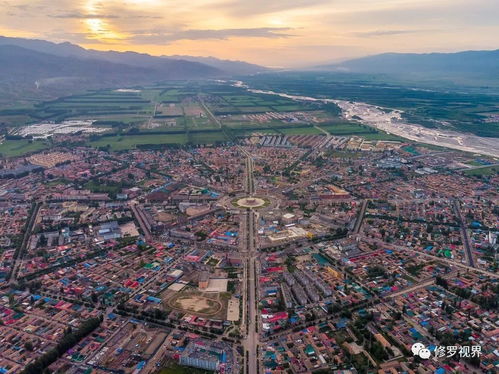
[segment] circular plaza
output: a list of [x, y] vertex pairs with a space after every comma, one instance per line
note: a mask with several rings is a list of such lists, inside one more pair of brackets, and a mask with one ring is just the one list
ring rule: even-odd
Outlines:
[[235, 205], [239, 207], [246, 208], [259, 208], [269, 204], [268, 203], [267, 201], [261, 198], [255, 197], [245, 197], [239, 199], [235, 201]]

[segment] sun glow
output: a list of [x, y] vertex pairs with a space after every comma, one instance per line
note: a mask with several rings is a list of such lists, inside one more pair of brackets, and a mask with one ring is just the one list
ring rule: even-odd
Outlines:
[[103, 19], [98, 17], [99, 11], [99, 2], [95, 0], [91, 0], [86, 3], [85, 8], [88, 14], [95, 15], [97, 16], [94, 18], [89, 18], [85, 20], [86, 29], [89, 34], [89, 38], [105, 42], [111, 42], [126, 39], [125, 35], [122, 34], [111, 29], [111, 25]]
[[146, 5], [146, 4], [150, 5], [154, 5], [159, 4], [162, 2], [158, 0], [127, 0], [126, 3], [141, 5]]
[[58, 42], [66, 41], [97, 50], [132, 51], [157, 55], [181, 55], [216, 56], [226, 59], [243, 60], [269, 66], [299, 67], [384, 52], [411, 52], [448, 51], [497, 48], [499, 1], [487, 0], [308, 0], [271, 1], [267, 0], [56, 0], [49, 1], [19, 0], [0, 0], [0, 35], [48, 40]]

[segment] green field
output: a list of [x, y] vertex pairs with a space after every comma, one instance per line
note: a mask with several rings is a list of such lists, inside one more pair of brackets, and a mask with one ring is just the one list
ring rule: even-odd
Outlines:
[[243, 114], [273, 112], [302, 111], [313, 110], [317, 108], [304, 103], [298, 103], [293, 100], [271, 95], [259, 94], [249, 92], [243, 89], [229, 86], [213, 86], [208, 86], [202, 87], [208, 107], [215, 115], [236, 114]]
[[221, 142], [226, 142], [227, 140], [223, 132], [219, 131], [215, 132], [209, 133], [200, 133], [192, 132], [188, 134], [188, 138], [187, 142], [191, 143], [192, 144], [207, 144]]
[[464, 174], [470, 176], [491, 176], [499, 174], [499, 166], [488, 166], [490, 167], [485, 167], [477, 169], [469, 170], [464, 171]]
[[375, 134], [378, 131], [368, 126], [353, 122], [340, 121], [342, 122], [321, 124], [320, 127], [325, 130], [329, 132], [330, 134], [339, 136], [348, 135], [364, 134], [369, 133]]
[[392, 141], [408, 141], [400, 137], [377, 130], [368, 126], [364, 125], [354, 122], [349, 122], [343, 121], [330, 124], [320, 125], [319, 127], [327, 131], [332, 135], [337, 136], [358, 136], [363, 138], [367, 140], [375, 141], [379, 140]]
[[405, 111], [404, 117], [413, 122], [428, 127], [436, 127], [441, 125], [437, 121], [445, 121], [447, 126], [459, 131], [474, 133], [479, 136], [492, 137], [499, 137], [499, 122], [484, 122], [486, 114], [499, 113], [499, 103], [497, 99], [497, 92], [485, 89], [476, 89], [471, 92], [465, 92], [455, 87], [447, 87], [437, 84], [429, 89], [417, 89], [417, 82], [408, 83], [403, 81], [391, 82], [368, 75], [315, 72], [291, 72], [287, 73], [273, 73], [257, 75], [245, 78], [245, 82], [254, 88], [298, 95], [364, 102], [388, 108], [395, 108]]
[[115, 194], [120, 192], [121, 191], [121, 187], [119, 185], [110, 183], [111, 184], [109, 184], [98, 182], [91, 180], [86, 183], [83, 187], [95, 193], [110, 193]]
[[[95, 148], [104, 148], [110, 151], [121, 151], [135, 149], [139, 146], [182, 145], [191, 144], [195, 145], [223, 143], [229, 141], [222, 130], [214, 129], [208, 132], [175, 127], [162, 129], [160, 133], [149, 130], [143, 130], [138, 133], [124, 133], [108, 136], [101, 136], [88, 141], [88, 145]], [[232, 134], [237, 137], [249, 136], [255, 133], [282, 135], [323, 135], [321, 131], [311, 125], [299, 127], [274, 127], [270, 126], [252, 127], [232, 127]], [[7, 140], [0, 144], [0, 154], [4, 157], [13, 157], [20, 156], [45, 149], [49, 146], [46, 141], [32, 141], [24, 140]], [[353, 123], [334, 127], [332, 132], [330, 126], [319, 126], [335, 135], [340, 135], [344, 136], [351, 135], [361, 136], [367, 140], [404, 140], [395, 136], [380, 132], [368, 132], [357, 124]]]
[[15, 157], [22, 156], [29, 153], [39, 151], [48, 147], [46, 143], [40, 140], [34, 141], [23, 139], [21, 140], [5, 140], [0, 146], [0, 155], [3, 157]]
[[187, 138], [186, 134], [153, 134], [149, 135], [130, 135], [124, 136], [120, 135], [103, 137], [97, 140], [89, 142], [89, 145], [96, 148], [102, 147], [107, 148], [112, 151], [119, 151], [135, 149], [137, 145], [145, 145], [149, 144], [153, 145], [170, 144], [178, 144], [182, 145], [187, 143]]
[[290, 128], [282, 128], [278, 129], [278, 132], [287, 135], [319, 135], [323, 134], [321, 131], [316, 128], [312, 126], [310, 127]]
[[[112, 136], [91, 136], [88, 145], [113, 151], [121, 151], [139, 148], [161, 148], [161, 146], [211, 144], [228, 142], [226, 131], [232, 139], [251, 135], [255, 133], [283, 135], [320, 135], [324, 133], [314, 126], [316, 119], [322, 121], [316, 125], [333, 136], [358, 136], [370, 141], [383, 140], [406, 141], [400, 137], [385, 133], [360, 123], [347, 121], [339, 116], [339, 109], [335, 104], [303, 103], [273, 95], [258, 94], [222, 83], [202, 81], [175, 82], [136, 88], [137, 92], [131, 91], [102, 90], [73, 95], [5, 111], [0, 110], [0, 120], [5, 116], [12, 118], [28, 118], [28, 123], [47, 120], [58, 121], [74, 118], [97, 119], [95, 126], [111, 128]], [[352, 83], [340, 83], [332, 86], [332, 79], [315, 77], [312, 81], [318, 82], [317, 95], [330, 96], [325, 92], [330, 89], [332, 94], [360, 96], [363, 89]], [[0, 145], [0, 153], [5, 156], [17, 156], [43, 149], [49, 145], [39, 141], [31, 143], [27, 140], [12, 140]], [[309, 112], [296, 123], [269, 117], [267, 122], [260, 122], [255, 118], [249, 118], [246, 114], [270, 112], [298, 111]], [[296, 79], [291, 83], [269, 75], [273, 90], [292, 87], [291, 93], [307, 93], [314, 88], [308, 81]], [[222, 124], [224, 131], [218, 128], [219, 124], [209, 115], [204, 106], [208, 108]], [[380, 94], [380, 87], [368, 89], [370, 95]], [[386, 96], [394, 98], [395, 93], [391, 91]], [[485, 168], [480, 174], [489, 173]], [[256, 82], [262, 84], [259, 77]], [[400, 102], [400, 96], [395, 102]]]
[[[139, 92], [119, 92], [112, 90], [103, 90], [101, 91], [94, 91], [83, 94], [62, 97], [55, 100], [41, 102], [35, 104], [31, 107], [21, 107], [14, 109], [6, 109], [0, 110], [0, 119], [13, 126], [43, 121], [53, 121], [58, 122], [69, 119], [77, 118], [96, 119], [103, 119], [127, 122], [142, 121], [152, 115], [154, 106], [152, 102], [144, 97], [154, 96], [153, 92], [149, 95]], [[24, 119], [23, 123], [19, 123], [20, 118]]]
[[182, 122], [184, 122], [186, 127], [188, 128], [195, 129], [215, 129], [219, 127], [219, 126], [208, 119], [209, 118], [203, 117], [202, 118], [190, 116], [184, 116]]

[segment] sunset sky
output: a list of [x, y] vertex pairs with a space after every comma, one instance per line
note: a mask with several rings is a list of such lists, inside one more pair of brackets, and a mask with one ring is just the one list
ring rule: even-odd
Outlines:
[[499, 0], [124, 0], [120, 1], [110, 0], [0, 0], [0, 35], [43, 39], [57, 42], [68, 41], [89, 48], [104, 50], [130, 50], [158, 55], [178, 55], [211, 56], [228, 59], [237, 59], [269, 66], [294, 67], [383, 52], [410, 52], [453, 51], [472, 49], [499, 49]]

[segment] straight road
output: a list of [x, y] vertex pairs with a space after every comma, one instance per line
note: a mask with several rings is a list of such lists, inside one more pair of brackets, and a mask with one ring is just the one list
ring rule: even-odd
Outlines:
[[214, 123], [220, 128], [222, 128], [222, 123], [217, 119], [206, 105], [202, 99], [201, 96], [198, 96], [198, 99], [201, 105], [205, 111], [210, 120]]
[[[243, 315], [242, 332], [247, 335], [243, 341], [243, 346], [246, 352], [244, 370], [245, 374], [257, 374], [260, 370], [258, 360], [258, 348], [259, 344], [258, 321], [257, 298], [257, 278], [256, 274], [258, 253], [256, 247], [256, 213], [251, 209], [247, 209], [242, 216], [242, 249], [244, 258], [243, 283]], [[254, 169], [254, 161], [251, 155], [244, 148], [240, 147], [239, 148], [246, 158], [245, 192], [251, 197], [255, 192], [255, 187], [253, 171]]]
[[499, 166], [499, 163], [494, 163], [492, 164], [486, 165], [474, 166], [469, 168], [457, 169], [457, 171], [462, 171], [462, 172], [470, 170], [477, 170], [486, 168]]
[[17, 280], [17, 276], [25, 254], [29, 240], [31, 236], [38, 213], [41, 206], [41, 202], [36, 202], [33, 208], [31, 215], [28, 220], [28, 222], [21, 246], [14, 261], [14, 266], [13, 264], [12, 270], [9, 276], [9, 284], [13, 284]]
[[456, 216], [458, 217], [461, 229], [463, 242], [465, 249], [465, 253], [467, 261], [469, 266], [474, 268], [475, 266], [473, 255], [471, 247], [470, 240], [467, 228], [461, 211], [459, 202], [454, 199], [453, 204]]
[[150, 233], [149, 227], [143, 214], [140, 207], [136, 207], [138, 205], [132, 202], [130, 205], [131, 208], [133, 213], [139, 224], [139, 225], [144, 233], [144, 236], [146, 240], [146, 242], [150, 241], [152, 238], [151, 231]]
[[447, 263], [447, 264], [462, 268], [471, 271], [478, 272], [496, 279], [499, 279], [499, 274], [495, 273], [489, 271], [474, 267], [455, 261], [442, 257], [440, 257], [420, 251], [405, 247], [399, 247], [387, 244], [387, 243], [380, 242], [380, 245], [383, 245], [385, 248], [405, 252], [409, 251], [422, 256], [443, 262]]
[[[397, 297], [404, 294], [418, 290], [418, 289], [426, 287], [431, 285], [435, 283], [436, 279], [437, 278], [429, 278], [422, 280], [413, 285], [400, 290], [385, 297], [388, 298], [392, 298]], [[447, 279], [451, 277], [456, 276], [457, 272], [458, 271], [452, 271], [442, 276]]]
[[368, 202], [368, 200], [364, 200], [362, 203], [360, 211], [356, 221], [355, 224], [353, 232], [356, 234], [358, 234], [360, 230], [364, 217]]
[[248, 352], [248, 366], [247, 366], [249, 374], [258, 373], [258, 346], [259, 342], [258, 325], [257, 294], [256, 262], [257, 256], [254, 233], [255, 229], [255, 214], [251, 209], [248, 213], [248, 229], [247, 233], [248, 253], [248, 268], [246, 273], [248, 286], [247, 293], [247, 299], [248, 317], [247, 321], [248, 325], [248, 332], [245, 343], [246, 349]]

